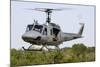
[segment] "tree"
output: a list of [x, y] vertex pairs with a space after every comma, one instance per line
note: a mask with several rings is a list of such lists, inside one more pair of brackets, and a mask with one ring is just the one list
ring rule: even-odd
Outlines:
[[80, 54], [84, 54], [85, 50], [86, 52], [87, 47], [83, 44], [74, 44], [72, 47], [73, 52], [78, 58]]

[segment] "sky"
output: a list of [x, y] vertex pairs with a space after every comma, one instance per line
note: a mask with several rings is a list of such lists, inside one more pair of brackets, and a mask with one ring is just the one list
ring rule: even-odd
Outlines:
[[11, 48], [14, 48], [19, 49], [23, 46], [28, 47], [30, 44], [26, 42], [23, 41], [21, 37], [25, 33], [26, 27], [28, 24], [32, 24], [34, 20], [39, 20], [37, 21], [41, 24], [45, 23], [46, 19], [46, 14], [43, 12], [32, 10], [29, 9], [40, 8], [47, 8], [62, 9], [61, 11], [54, 11], [52, 14], [51, 22], [54, 23], [59, 24], [61, 28], [62, 31], [68, 33], [78, 33], [79, 30], [81, 26], [80, 27], [79, 23], [84, 23], [85, 25], [85, 27], [82, 35], [83, 37], [84, 38], [80, 38], [75, 40], [64, 42], [62, 43], [64, 44], [60, 44], [60, 48], [69, 47], [71, 47], [73, 44], [78, 43], [82, 43], [86, 45], [87, 46], [95, 46], [95, 22], [96, 24], [95, 19], [95, 6], [78, 5], [64, 4], [47, 3], [30, 2], [15, 1], [11, 1]]

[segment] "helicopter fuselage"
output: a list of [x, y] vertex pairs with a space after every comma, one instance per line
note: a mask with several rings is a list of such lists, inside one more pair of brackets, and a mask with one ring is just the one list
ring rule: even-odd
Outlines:
[[[34, 45], [34, 44], [37, 45], [47, 45], [50, 46], [48, 45], [53, 46], [57, 46], [66, 41], [69, 41], [75, 39], [83, 37], [81, 35], [81, 34], [77, 33], [79, 34], [72, 33], [68, 33], [62, 32], [59, 26], [60, 25], [53, 24], [55, 23], [51, 23], [48, 25], [44, 25], [46, 24], [41, 25], [37, 25], [33, 24], [33, 27], [30, 28], [33, 28], [27, 31], [22, 35], [22, 39], [26, 42], [30, 43]], [[82, 30], [84, 26], [83, 24], [79, 32], [83, 33], [82, 32], [84, 31]]]

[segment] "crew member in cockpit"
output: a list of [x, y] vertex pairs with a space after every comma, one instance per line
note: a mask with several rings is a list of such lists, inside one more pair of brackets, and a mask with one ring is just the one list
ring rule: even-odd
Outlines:
[[58, 35], [60, 30], [55, 28], [53, 28], [53, 37], [54, 35], [53, 41], [57, 41], [58, 39]]

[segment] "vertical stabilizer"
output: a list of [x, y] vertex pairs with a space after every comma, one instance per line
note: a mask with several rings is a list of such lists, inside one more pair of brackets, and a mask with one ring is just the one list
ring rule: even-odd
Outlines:
[[84, 27], [84, 23], [80, 23], [80, 25], [82, 25], [78, 33], [80, 35], [82, 35]]

